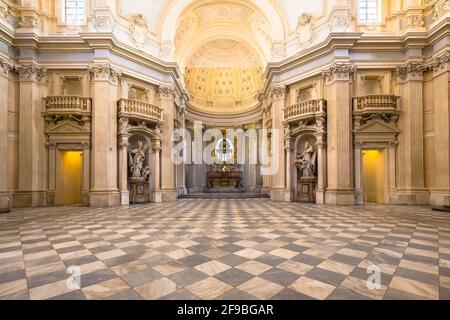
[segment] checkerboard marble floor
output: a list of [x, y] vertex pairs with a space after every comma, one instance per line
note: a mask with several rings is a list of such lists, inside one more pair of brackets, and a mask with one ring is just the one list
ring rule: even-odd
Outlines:
[[[385, 206], [332, 207], [272, 202], [264, 199], [206, 200], [195, 199], [169, 203], [117, 208], [92, 208], [68, 207], [15, 210], [11, 213], [0, 215], [0, 299], [227, 299], [231, 300], [250, 299], [450, 299], [450, 214], [421, 207]], [[66, 283], [68, 266], [79, 266], [81, 271], [81, 289], [69, 288]], [[367, 287], [367, 268], [374, 265], [381, 269], [381, 287], [373, 289]]]

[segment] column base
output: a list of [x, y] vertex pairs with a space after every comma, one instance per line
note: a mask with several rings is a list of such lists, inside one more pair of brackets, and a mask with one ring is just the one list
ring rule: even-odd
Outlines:
[[12, 205], [17, 208], [24, 207], [43, 207], [48, 205], [47, 198], [47, 192], [45, 191], [18, 191], [14, 193], [13, 201]]
[[128, 190], [124, 191], [120, 191], [120, 205], [123, 206], [128, 206], [130, 203], [130, 198], [129, 194], [130, 194]]
[[119, 206], [121, 202], [121, 196], [119, 192], [117, 191], [96, 191], [94, 190], [90, 192], [90, 206], [93, 207], [106, 207]]
[[268, 187], [262, 186], [260, 190], [260, 193], [263, 194], [270, 195], [270, 188]]
[[316, 204], [322, 205], [325, 204], [325, 191], [321, 190], [322, 191], [317, 190], [316, 193]]
[[355, 190], [351, 189], [352, 190], [327, 190], [325, 193], [325, 203], [329, 205], [337, 205], [350, 206], [355, 205]]
[[357, 189], [356, 191], [355, 189], [355, 204], [361, 205], [364, 204], [364, 198], [363, 191], [361, 189]]
[[180, 186], [178, 187], [177, 188], [178, 192], [178, 196], [182, 195], [186, 195], [187, 194], [187, 190], [186, 187]]
[[446, 190], [440, 191], [436, 190], [431, 192], [430, 199], [430, 203], [432, 208], [438, 210], [450, 210], [450, 190]]
[[160, 190], [152, 190], [150, 193], [151, 202], [156, 203], [161, 203], [162, 201], [162, 195]]
[[47, 204], [48, 206], [52, 206], [56, 205], [56, 191], [52, 190], [53, 191], [47, 191]]
[[272, 201], [281, 202], [293, 202], [294, 200], [294, 195], [295, 191], [293, 189], [277, 188], [272, 188], [270, 191], [270, 197]]
[[161, 194], [162, 202], [171, 202], [176, 201], [177, 197], [177, 191], [174, 189], [162, 189], [160, 190]]
[[390, 204], [403, 205], [426, 205], [430, 204], [430, 195], [429, 191], [422, 189], [418, 190], [398, 190], [395, 192], [390, 194]]
[[0, 192], [0, 212], [9, 212], [11, 208], [12, 200], [12, 194], [9, 192]]

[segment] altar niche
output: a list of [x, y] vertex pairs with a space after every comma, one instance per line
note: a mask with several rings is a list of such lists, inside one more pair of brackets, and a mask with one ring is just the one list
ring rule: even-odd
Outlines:
[[317, 139], [312, 135], [304, 135], [297, 140], [296, 151], [296, 157], [294, 161], [294, 164], [296, 168], [296, 179], [297, 183], [296, 188], [297, 201], [308, 203], [316, 203], [317, 175], [317, 160], [318, 156], [317, 147]]
[[151, 174], [151, 170], [149, 164], [149, 153], [150, 145], [146, 138], [138, 135], [134, 135], [129, 138], [128, 161], [128, 186], [130, 194], [130, 204], [150, 203], [150, 184], [149, 179]]
[[215, 162], [215, 164], [208, 166], [207, 173], [207, 178], [205, 192], [210, 193], [223, 193], [244, 192], [243, 183], [243, 167], [237, 164], [238, 160], [238, 145], [236, 137], [232, 138], [226, 137], [226, 130], [223, 128], [222, 133], [223, 138], [216, 141], [212, 156]]

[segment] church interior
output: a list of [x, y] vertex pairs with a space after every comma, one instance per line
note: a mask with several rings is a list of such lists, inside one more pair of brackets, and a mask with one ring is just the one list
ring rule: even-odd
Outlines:
[[277, 300], [332, 299], [372, 300], [450, 299], [450, 0], [0, 0], [0, 300], [88, 299]]

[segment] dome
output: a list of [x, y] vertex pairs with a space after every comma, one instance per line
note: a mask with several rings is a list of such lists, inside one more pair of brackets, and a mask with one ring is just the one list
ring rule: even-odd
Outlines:
[[188, 61], [185, 70], [185, 83], [191, 95], [191, 104], [196, 107], [219, 113], [241, 111], [255, 106], [258, 102], [258, 97], [262, 82], [262, 71], [261, 64], [255, 53], [246, 45], [234, 40], [221, 39], [208, 42], [198, 48]]

